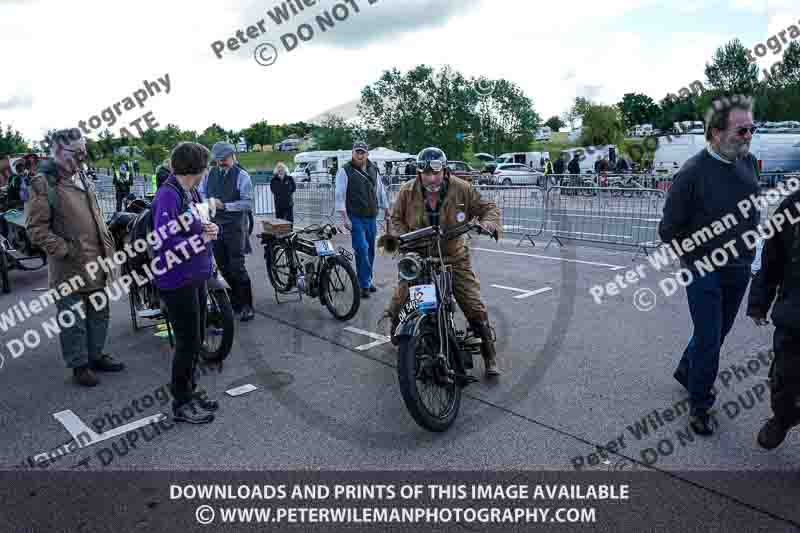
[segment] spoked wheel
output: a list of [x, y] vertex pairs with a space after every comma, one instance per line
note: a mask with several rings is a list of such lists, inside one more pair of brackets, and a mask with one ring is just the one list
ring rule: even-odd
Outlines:
[[271, 283], [277, 292], [284, 293], [289, 292], [294, 286], [295, 275], [292, 271], [290, 257], [291, 251], [288, 246], [281, 244], [275, 244], [269, 248], [271, 254], [267, 271]]
[[211, 362], [217, 362], [225, 360], [231, 351], [234, 335], [234, 318], [232, 306], [227, 292], [223, 289], [209, 291], [207, 298], [206, 327], [205, 341], [201, 354], [204, 360]]
[[438, 337], [433, 333], [423, 333], [416, 336], [401, 337], [398, 354], [398, 373], [400, 389], [405, 405], [416, 422], [425, 429], [437, 432], [443, 432], [453, 424], [460, 408], [461, 394], [461, 387], [457, 384], [454, 376], [446, 376], [443, 362], [437, 359], [438, 347]]
[[360, 306], [360, 293], [356, 274], [350, 262], [338, 256], [329, 260], [321, 273], [320, 288], [320, 297], [322, 301], [334, 317], [341, 321], [347, 321], [354, 317]]

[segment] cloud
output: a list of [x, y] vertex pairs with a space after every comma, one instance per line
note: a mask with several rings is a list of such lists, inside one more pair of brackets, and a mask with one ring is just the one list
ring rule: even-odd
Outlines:
[[22, 95], [16, 95], [12, 96], [9, 100], [5, 101], [0, 100], [0, 110], [8, 111], [16, 109], [28, 109], [32, 108], [33, 99], [30, 94], [24, 94]]
[[[389, 0], [318, 0], [316, 5], [301, 12], [290, 20], [279, 25], [275, 24], [268, 14], [284, 3], [278, 2], [265, 9], [263, 1], [255, 2], [241, 10], [241, 25], [250, 25], [264, 19], [269, 29], [270, 37], [274, 39], [290, 32], [296, 32], [300, 24], [310, 24], [314, 30], [313, 40], [309, 40], [308, 45], [326, 45], [333, 48], [358, 49], [372, 43], [387, 41], [402, 34], [416, 33], [428, 29], [446, 27], [452, 18], [467, 14], [481, 5], [486, 0], [404, 0], [400, 2]], [[332, 28], [326, 25], [323, 33], [316, 17], [328, 18], [328, 14], [335, 24]], [[338, 21], [333, 15], [338, 15]]]
[[579, 84], [577, 87], [577, 96], [586, 98], [594, 101], [598, 100], [603, 93], [604, 89], [604, 84], [597, 85]]

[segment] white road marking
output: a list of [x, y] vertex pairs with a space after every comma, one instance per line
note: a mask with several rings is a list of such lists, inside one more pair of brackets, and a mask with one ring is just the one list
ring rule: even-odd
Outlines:
[[[63, 455], [97, 444], [104, 441], [166, 419], [166, 415], [159, 413], [124, 425], [99, 434], [85, 424], [72, 410], [65, 410], [52, 415], [66, 428], [77, 446], [73, 450], [65, 449]], [[87, 434], [90, 438], [90, 442], [83, 444]], [[42, 454], [34, 454], [35, 457]]]
[[530, 290], [519, 289], [495, 284], [490, 285], [496, 288], [522, 293], [519, 295], [513, 297], [516, 299], [522, 299], [539, 294], [552, 290], [551, 286], [540, 289], [530, 291]]
[[387, 343], [392, 340], [388, 337], [360, 329], [350, 326], [343, 329], [349, 332], [369, 337], [376, 340], [373, 342], [355, 347], [355, 350], [364, 351]]
[[523, 256], [559, 261], [570, 262], [580, 264], [585, 264], [595, 266], [609, 267], [613, 271], [628, 268], [628, 267], [595, 262], [547, 256], [517, 252], [513, 252], [501, 250], [486, 249], [477, 247], [473, 247], [472, 250], [477, 250], [495, 253], [498, 253], [510, 255]]

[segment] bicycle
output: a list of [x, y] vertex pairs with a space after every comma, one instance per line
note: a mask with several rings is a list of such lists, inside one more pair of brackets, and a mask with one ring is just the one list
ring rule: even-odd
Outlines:
[[[340, 321], [347, 321], [354, 317], [360, 306], [360, 293], [356, 274], [352, 265], [353, 255], [342, 247], [335, 249], [329, 239], [341, 232], [334, 226], [314, 224], [303, 229], [282, 235], [261, 234], [261, 243], [264, 247], [264, 256], [267, 268], [268, 279], [275, 291], [276, 302], [280, 304], [280, 294], [291, 294], [295, 289], [301, 300], [304, 294], [312, 298], [319, 298], [333, 316]], [[349, 288], [351, 295], [346, 294]]]

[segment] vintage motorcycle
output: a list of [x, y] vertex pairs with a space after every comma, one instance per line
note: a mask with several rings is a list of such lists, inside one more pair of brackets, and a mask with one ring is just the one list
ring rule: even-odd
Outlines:
[[427, 430], [439, 432], [447, 430], [456, 419], [460, 406], [462, 388], [478, 380], [469, 374], [475, 356], [480, 357], [482, 340], [467, 326], [466, 331], [457, 329], [454, 319], [456, 304], [453, 293], [453, 279], [452, 266], [446, 264], [442, 251], [443, 246], [449, 241], [474, 232], [497, 238], [497, 234], [487, 232], [476, 220], [447, 230], [434, 225], [399, 236], [399, 242], [392, 245], [402, 256], [398, 264], [399, 277], [409, 283], [409, 297], [400, 313], [397, 328], [391, 333], [398, 346], [398, 375], [400, 389], [405, 405], [416, 422]]
[[0, 191], [0, 283], [3, 293], [9, 293], [11, 289], [9, 275], [10, 270], [33, 271], [40, 269], [47, 265], [47, 257], [44, 251], [32, 244], [26, 230], [26, 217], [24, 211], [19, 209], [9, 209], [7, 191], [6, 187]]
[[[206, 326], [203, 330], [204, 336], [201, 357], [208, 362], [218, 362], [227, 358], [233, 345], [234, 333], [234, 315], [228, 292], [230, 287], [220, 274], [212, 254], [212, 275], [207, 284], [207, 309], [205, 315]], [[135, 283], [130, 286], [129, 298], [132, 325], [135, 331], [143, 328], [141, 321], [158, 321], [165, 320], [172, 344], [172, 335], [170, 322], [165, 310], [162, 306], [158, 290], [152, 281], [140, 286]], [[140, 216], [150, 216], [150, 202], [130, 195], [125, 202], [123, 211], [114, 213], [106, 223], [113, 237], [116, 251], [123, 250], [126, 243], [130, 242], [131, 229]], [[122, 266], [122, 274], [138, 273], [140, 279], [146, 278], [142, 266], [151, 259], [145, 252], [125, 262]]]

